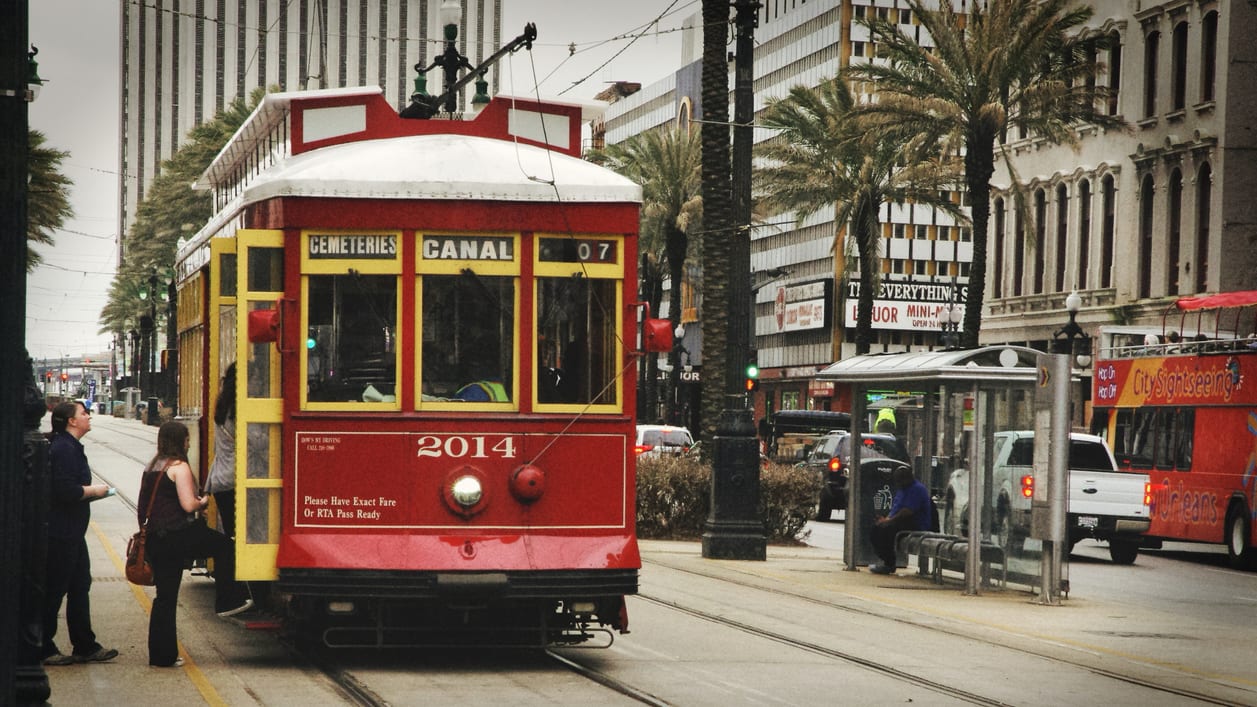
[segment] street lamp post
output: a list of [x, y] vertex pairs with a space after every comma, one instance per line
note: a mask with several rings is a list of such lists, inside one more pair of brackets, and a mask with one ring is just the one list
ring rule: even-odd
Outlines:
[[[1055, 352], [1069, 354], [1070, 368], [1088, 369], [1092, 363], [1091, 350], [1091, 338], [1077, 322], [1076, 317], [1081, 308], [1081, 298], [1076, 291], [1071, 291], [1064, 301], [1069, 320], [1062, 328], [1053, 333]], [[1074, 420], [1074, 407], [1071, 400], [1075, 397], [1071, 391], [1070, 422], [1081, 423], [1086, 420]], [[1090, 391], [1085, 378], [1082, 387], [1083, 391]]]
[[964, 315], [964, 307], [961, 303], [952, 301], [943, 304], [939, 311], [938, 318], [942, 332], [940, 338], [941, 345], [947, 349], [960, 347], [960, 328]]

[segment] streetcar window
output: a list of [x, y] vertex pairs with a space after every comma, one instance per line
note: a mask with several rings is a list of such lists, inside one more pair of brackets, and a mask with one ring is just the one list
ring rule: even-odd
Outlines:
[[427, 275], [422, 278], [422, 312], [421, 331], [422, 349], [421, 388], [423, 401], [509, 402], [513, 387], [515, 312], [515, 277], [478, 275], [469, 268], [457, 275]]
[[396, 358], [395, 349], [397, 298], [397, 277], [390, 275], [363, 275], [353, 272], [342, 275], [312, 275], [308, 277], [308, 328], [305, 351], [307, 362], [307, 399], [311, 402], [384, 402], [396, 400]]
[[576, 276], [567, 277], [537, 277], [537, 329], [538, 360], [536, 384], [540, 403], [616, 404], [616, 396], [616, 281]]

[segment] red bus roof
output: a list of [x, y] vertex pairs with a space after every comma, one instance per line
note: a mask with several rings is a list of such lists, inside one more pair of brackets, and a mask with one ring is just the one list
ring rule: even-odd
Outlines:
[[1257, 289], [1247, 291], [1236, 291], [1196, 297], [1187, 297], [1177, 300], [1175, 304], [1178, 310], [1188, 311], [1247, 306], [1257, 304]]

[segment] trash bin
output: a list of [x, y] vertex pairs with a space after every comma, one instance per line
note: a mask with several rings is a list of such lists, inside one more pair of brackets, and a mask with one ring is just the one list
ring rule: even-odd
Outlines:
[[[909, 465], [895, 459], [883, 458], [861, 460], [860, 469], [860, 496], [857, 500], [860, 505], [860, 541], [856, 548], [856, 565], [869, 565], [878, 561], [872, 542], [873, 527], [876, 519], [889, 514], [896, 489], [893, 480], [894, 471], [900, 467], [910, 469]], [[906, 558], [899, 558], [902, 564], [906, 564]]]
[[147, 401], [147, 417], [146, 424], [153, 426], [160, 425], [159, 404], [158, 398], [150, 397]]

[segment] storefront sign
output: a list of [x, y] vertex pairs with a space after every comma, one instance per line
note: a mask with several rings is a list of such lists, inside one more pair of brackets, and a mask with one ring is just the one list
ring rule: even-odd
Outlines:
[[[926, 331], [941, 331], [940, 313], [944, 304], [952, 302], [963, 304], [967, 295], [967, 286], [935, 283], [899, 282], [882, 282], [877, 298], [873, 300], [872, 327], [876, 330]], [[859, 282], [848, 282], [844, 321], [846, 328], [853, 329], [857, 326]]]
[[787, 287], [778, 287], [774, 308], [776, 333], [817, 329], [828, 327], [829, 304], [832, 300], [832, 280], [823, 280]]

